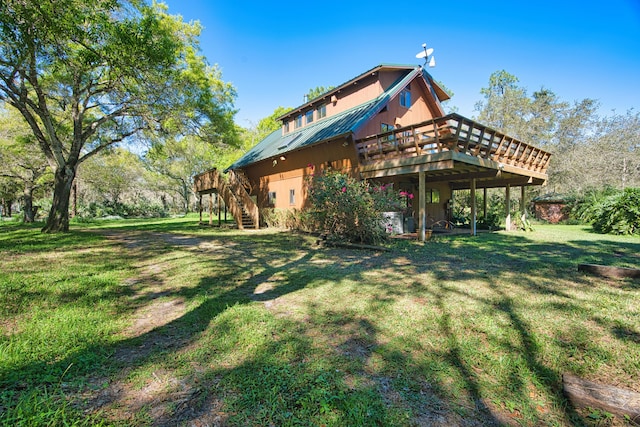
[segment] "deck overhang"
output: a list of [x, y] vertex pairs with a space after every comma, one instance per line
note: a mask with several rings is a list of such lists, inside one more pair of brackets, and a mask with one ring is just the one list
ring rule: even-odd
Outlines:
[[449, 115], [354, 141], [360, 160], [359, 172], [363, 178], [375, 179], [406, 175], [414, 176], [423, 171], [428, 182], [449, 182], [452, 189], [469, 189], [473, 179], [477, 188], [504, 187], [508, 185], [518, 186], [539, 185], [543, 184], [547, 178], [546, 172], [551, 154], [545, 151], [456, 114]]
[[406, 158], [394, 159], [361, 166], [359, 170], [362, 178], [371, 179], [377, 179], [403, 175], [416, 175], [420, 172], [425, 172], [427, 181], [432, 182], [448, 182], [452, 189], [469, 189], [471, 179], [475, 179], [477, 188], [486, 188], [503, 187], [507, 185], [518, 186], [541, 185], [548, 179], [546, 174], [510, 165], [506, 165], [493, 160], [480, 158], [453, 151]]

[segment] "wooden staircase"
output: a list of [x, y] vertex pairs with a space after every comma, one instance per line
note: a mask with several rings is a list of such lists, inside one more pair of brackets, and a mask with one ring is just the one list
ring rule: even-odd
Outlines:
[[230, 170], [226, 179], [215, 169], [212, 169], [194, 177], [194, 189], [199, 195], [217, 192], [222, 198], [225, 204], [231, 213], [239, 229], [259, 228], [259, 211], [257, 206], [253, 201], [242, 183], [244, 181], [234, 172]]

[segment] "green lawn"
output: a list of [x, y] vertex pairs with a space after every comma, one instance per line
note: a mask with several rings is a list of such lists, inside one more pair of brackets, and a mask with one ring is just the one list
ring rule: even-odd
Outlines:
[[38, 228], [11, 223], [0, 224], [0, 421], [1, 425], [324, 425], [328, 426], [413, 425], [624, 425], [626, 421], [595, 410], [576, 410], [562, 397], [562, 372], [640, 392], [640, 282], [604, 279], [576, 272], [579, 262], [640, 268], [640, 238], [597, 235], [580, 226], [536, 226], [534, 232], [488, 233], [474, 237], [437, 235], [425, 245], [409, 241], [392, 241], [389, 252], [321, 248], [311, 236], [273, 230], [247, 231], [199, 227], [195, 218], [74, 224], [67, 235], [42, 235]]

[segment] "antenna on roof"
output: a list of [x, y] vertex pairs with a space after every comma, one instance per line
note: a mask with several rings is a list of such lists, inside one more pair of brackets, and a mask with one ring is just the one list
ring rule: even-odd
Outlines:
[[435, 67], [436, 64], [434, 54], [433, 56], [434, 49], [432, 48], [427, 48], [426, 42], [422, 44], [423, 50], [424, 51], [420, 51], [417, 55], [416, 53], [416, 58], [420, 59], [423, 58], [425, 59], [425, 66], [427, 65], [431, 68]]

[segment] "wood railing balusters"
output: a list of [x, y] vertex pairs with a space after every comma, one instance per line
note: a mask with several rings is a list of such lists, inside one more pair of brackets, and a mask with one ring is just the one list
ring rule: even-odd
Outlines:
[[372, 135], [356, 141], [356, 145], [361, 159], [364, 163], [368, 163], [391, 158], [418, 156], [431, 153], [440, 153], [446, 150], [452, 150], [502, 163], [537, 171], [546, 171], [550, 157], [549, 153], [534, 146], [525, 143], [454, 113], [448, 115], [376, 135]]

